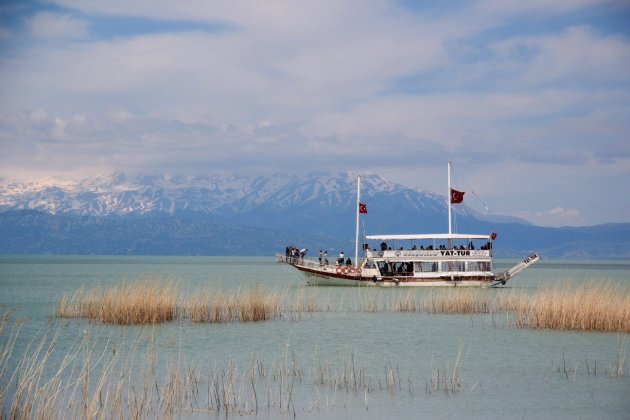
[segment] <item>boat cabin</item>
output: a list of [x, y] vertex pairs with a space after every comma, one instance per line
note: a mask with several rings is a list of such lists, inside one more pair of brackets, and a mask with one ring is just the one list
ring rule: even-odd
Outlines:
[[492, 269], [492, 243], [490, 235], [453, 234], [432, 234], [430, 235], [374, 235], [365, 237], [370, 243], [364, 243], [365, 261], [363, 270], [374, 270], [374, 275], [382, 277], [412, 277], [416, 278], [457, 277], [486, 277], [493, 276]]

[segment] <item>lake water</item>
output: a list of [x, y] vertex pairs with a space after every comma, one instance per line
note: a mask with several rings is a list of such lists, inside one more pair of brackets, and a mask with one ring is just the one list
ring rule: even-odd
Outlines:
[[[367, 311], [361, 303], [371, 299], [388, 300], [402, 291], [378, 288], [308, 287], [300, 273], [269, 258], [225, 257], [140, 257], [0, 256], [0, 306], [12, 310], [11, 319], [26, 318], [8, 365], [13, 368], [33, 347], [33, 342], [47, 332], [56, 332], [59, 338], [48, 368], [52, 374], [63, 359], [64, 349], [72, 349], [83, 334], [92, 334], [95, 352], [115, 342], [120, 350], [141, 355], [152, 350], [158, 353], [158, 370], [173, 360], [200, 371], [200, 389], [205, 390], [218, 372], [233, 371], [240, 378], [238, 395], [250, 395], [246, 408], [229, 416], [251, 418], [426, 418], [630, 418], [630, 363], [624, 361], [624, 376], [616, 374], [621, 356], [628, 354], [630, 343], [626, 334], [517, 329], [506, 314], [434, 315], [423, 312]], [[225, 291], [253, 288], [314, 297], [327, 310], [262, 322], [216, 324], [175, 321], [154, 327], [105, 326], [78, 319], [55, 319], [55, 308], [64, 293], [83, 288], [102, 287], [141, 279], [173, 281], [184, 294], [193, 294], [206, 288]], [[542, 261], [508, 282], [509, 287], [479, 291], [494, 296], [516, 289], [532, 291], [550, 284], [577, 285], [599, 280], [630, 288], [630, 261]], [[209, 413], [201, 409], [176, 412], [175, 417], [225, 417], [225, 413]], [[253, 384], [246, 383], [252, 359], [263, 374]], [[202, 391], [192, 404], [202, 408], [209, 392]], [[251, 389], [256, 389], [258, 412], [251, 412]], [[422, 296], [431, 290], [416, 289], [403, 292]], [[498, 269], [508, 268], [513, 261], [498, 261]], [[449, 380], [436, 386], [436, 374]], [[458, 386], [448, 389], [455, 372]], [[6, 415], [10, 408], [5, 401], [1, 411]], [[9, 380], [5, 373], [0, 384], [3, 388]], [[273, 371], [285, 371], [274, 379]], [[140, 369], [139, 361], [129, 369]]]

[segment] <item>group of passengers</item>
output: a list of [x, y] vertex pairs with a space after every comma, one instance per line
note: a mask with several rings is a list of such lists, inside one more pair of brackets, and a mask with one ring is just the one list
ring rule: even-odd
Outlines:
[[319, 262], [320, 266], [323, 265], [329, 266], [328, 254], [326, 250], [319, 250]]
[[291, 245], [292, 246], [287, 246], [285, 252], [285, 256], [289, 259], [294, 259], [296, 260], [301, 259], [303, 260], [308, 250], [309, 249], [303, 248], [301, 249], [295, 246]]
[[381, 261], [377, 265], [382, 275], [413, 275], [413, 262], [399, 262], [401, 263]]
[[[308, 250], [309, 249], [303, 248], [301, 249], [295, 246], [291, 245], [286, 247], [285, 251], [285, 255], [289, 261], [297, 262], [299, 260], [303, 260]], [[342, 265], [351, 266], [353, 261], [348, 256], [347, 260], [343, 251], [341, 251], [336, 261], [336, 266], [344, 266]], [[328, 252], [325, 250], [319, 250], [318, 258], [320, 266], [329, 266]]]
[[350, 257], [349, 256], [346, 260], [346, 257], [343, 251], [341, 251], [336, 260], [336, 265], [338, 266], [342, 266], [345, 264], [346, 266], [350, 266], [352, 265], [352, 261]]
[[[473, 250], [476, 248], [471, 240], [466, 247], [463, 245], [455, 245], [451, 248], [449, 248], [443, 244], [439, 245], [437, 249], [442, 250], [447, 250], [451, 249], [456, 250]], [[429, 245], [425, 248], [424, 244], [419, 247], [417, 245], [413, 245], [409, 250], [433, 250], [435, 249], [433, 245]], [[381, 251], [391, 251], [393, 247], [388, 246], [386, 242], [381, 242], [380, 247]], [[492, 249], [492, 242], [488, 242], [480, 247], [481, 250], [488, 250]], [[404, 248], [400, 246], [399, 250], [404, 250]], [[366, 244], [365, 247], [367, 249], [370, 247]], [[374, 251], [378, 250], [375, 247], [373, 250]]]

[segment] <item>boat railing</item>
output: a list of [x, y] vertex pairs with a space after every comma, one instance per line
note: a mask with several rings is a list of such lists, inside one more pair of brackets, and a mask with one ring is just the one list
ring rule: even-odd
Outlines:
[[307, 268], [316, 269], [322, 271], [327, 271], [334, 272], [337, 266], [333, 263], [332, 265], [330, 264], [321, 263], [317, 260], [306, 259], [297, 257], [288, 257], [284, 255], [280, 254], [276, 254], [277, 262], [281, 262], [293, 265]]
[[479, 249], [445, 249], [429, 250], [425, 249], [415, 250], [387, 250], [377, 251], [367, 249], [366, 252], [368, 258], [388, 258], [392, 259], [399, 258], [419, 258], [423, 257], [436, 258], [451, 257], [468, 258], [491, 257], [491, 250]]

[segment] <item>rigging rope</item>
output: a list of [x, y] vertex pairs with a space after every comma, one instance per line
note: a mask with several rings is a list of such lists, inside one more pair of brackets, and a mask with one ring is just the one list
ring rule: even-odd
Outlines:
[[[470, 191], [473, 197], [478, 200], [486, 212], [488, 216], [492, 216], [496, 219], [499, 215], [492, 211], [484, 200], [483, 201], [474, 190], [464, 183], [465, 184], [461, 184], [464, 191]], [[516, 239], [519, 243], [527, 246], [530, 250], [533, 249], [532, 245], [530, 241], [525, 241], [515, 230], [511, 228], [509, 223], [501, 223], [502, 229], [505, 229], [506, 233]], [[495, 224], [498, 222], [494, 221], [486, 220], [491, 224]], [[452, 178], [455, 178], [453, 174], [452, 173]], [[457, 185], [461, 185], [458, 182]]]

